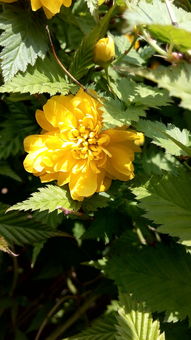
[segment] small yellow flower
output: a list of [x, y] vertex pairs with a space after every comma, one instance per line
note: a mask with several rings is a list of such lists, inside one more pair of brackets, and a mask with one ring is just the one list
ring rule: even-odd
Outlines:
[[71, 6], [72, 0], [30, 0], [31, 2], [31, 6], [33, 11], [35, 11], [41, 8], [42, 7], [48, 19], [52, 18], [55, 14], [59, 13], [60, 11], [61, 6], [64, 5], [65, 7], [69, 7]]
[[24, 161], [24, 166], [27, 171], [37, 176], [39, 176], [42, 182], [47, 182], [57, 180], [58, 185], [61, 186], [68, 183], [72, 199], [81, 201], [97, 192], [105, 191], [110, 187], [112, 179], [118, 179], [124, 181], [131, 180], [134, 176], [134, 170], [132, 162], [134, 159], [134, 153], [140, 151], [139, 145], [143, 142], [143, 134], [132, 130], [114, 129], [102, 130], [102, 113], [101, 104], [80, 89], [75, 96], [71, 95], [65, 96], [61, 95], [51, 97], [43, 107], [43, 111], [39, 110], [36, 111], [36, 117], [37, 121], [42, 128], [42, 134], [38, 135], [32, 135], [25, 138], [24, 143], [25, 150], [28, 154]]
[[94, 59], [95, 63], [101, 64], [104, 63], [111, 61], [114, 58], [115, 54], [115, 47], [113, 39], [110, 37], [106, 38], [103, 38], [99, 40], [96, 44], [94, 48]]

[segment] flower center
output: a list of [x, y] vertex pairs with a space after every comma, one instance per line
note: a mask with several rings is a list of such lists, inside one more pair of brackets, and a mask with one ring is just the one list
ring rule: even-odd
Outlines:
[[98, 133], [97, 129], [93, 130], [93, 131], [86, 127], [82, 125], [77, 129], [73, 129], [71, 132], [71, 135], [73, 143], [73, 156], [77, 159], [82, 159], [97, 160], [103, 157], [103, 149], [100, 143], [101, 136]]

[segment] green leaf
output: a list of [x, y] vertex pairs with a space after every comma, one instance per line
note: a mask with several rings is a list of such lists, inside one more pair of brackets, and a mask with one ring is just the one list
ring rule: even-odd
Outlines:
[[118, 324], [116, 326], [117, 332], [116, 336], [116, 340], [165, 340], [165, 335], [160, 333], [160, 325], [157, 320], [153, 321], [151, 314], [145, 311], [144, 305], [135, 301], [132, 296], [124, 294], [120, 294], [120, 304], [121, 308], [119, 308], [118, 313], [117, 320]]
[[26, 200], [22, 202], [16, 204], [10, 207], [7, 211], [15, 210], [26, 211], [30, 210], [34, 211], [37, 210], [42, 211], [47, 210], [50, 212], [59, 209], [75, 211], [80, 207], [80, 202], [72, 200], [68, 192], [64, 189], [58, 186], [50, 185], [45, 186], [47, 187], [43, 187], [38, 189], [39, 191], [34, 193]]
[[10, 80], [12, 81], [7, 81], [4, 85], [0, 87], [0, 93], [9, 92], [17, 92], [24, 93], [29, 92], [30, 94], [43, 93], [49, 93], [50, 95], [54, 95], [57, 93], [68, 94], [69, 90], [74, 89], [75, 85], [68, 83], [63, 72], [56, 62], [51, 58], [50, 60], [47, 56], [43, 61], [40, 59], [36, 62], [35, 66], [28, 66], [26, 73], [18, 73], [15, 77]]
[[144, 302], [151, 312], [162, 312], [166, 310], [168, 312], [176, 312], [176, 314], [180, 319], [184, 319], [187, 316], [191, 317], [191, 288], [190, 284], [191, 276], [191, 255], [186, 253], [185, 247], [178, 245], [166, 245], [160, 244], [152, 246], [135, 247], [131, 248], [126, 239], [126, 244], [124, 238], [120, 238], [111, 250], [111, 256], [106, 266], [106, 273], [110, 278], [114, 279], [119, 288], [125, 293], [132, 293], [136, 300]]
[[146, 115], [145, 108], [144, 106], [138, 106], [130, 105], [129, 107], [125, 107], [123, 103], [117, 99], [110, 98], [106, 98], [104, 102], [104, 106], [102, 108], [103, 112], [103, 116], [104, 128], [106, 129], [118, 126], [119, 127], [125, 125], [130, 125], [132, 121], [138, 121], [140, 116], [143, 117], [147, 116]]
[[136, 188], [132, 190], [133, 192], [140, 201], [139, 207], [147, 212], [143, 215], [156, 223], [162, 225], [158, 228], [159, 232], [170, 234], [172, 236], [179, 237], [181, 242], [190, 246], [191, 242], [191, 193], [190, 189], [191, 183], [190, 173], [183, 173], [179, 176], [167, 175], [162, 178], [154, 178], [149, 181], [145, 187]]
[[[167, 8], [166, 4], [158, 0], [154, 0], [150, 3], [146, 0], [140, 0], [137, 5], [132, 4], [129, 9], [125, 10], [124, 17], [128, 22], [131, 27], [138, 25], [148, 25], [148, 26], [156, 24], [165, 25], [171, 25], [171, 20]], [[191, 31], [191, 13], [189, 13], [180, 8], [177, 7], [171, 3], [171, 9], [173, 12], [177, 23], [179, 28]]]
[[91, 327], [77, 335], [72, 337], [63, 339], [64, 340], [116, 340], [115, 333], [116, 335], [115, 322], [115, 317], [113, 312], [109, 314], [101, 317], [94, 322]]
[[89, 198], [85, 198], [82, 204], [82, 209], [88, 212], [90, 212], [97, 211], [98, 209], [107, 207], [110, 201], [111, 201], [111, 197], [106, 193], [104, 192], [102, 192], [98, 194], [95, 194], [91, 197]]
[[155, 70], [150, 71], [146, 70], [141, 70], [135, 71], [135, 73], [157, 83], [159, 87], [162, 87], [168, 90], [171, 96], [177, 97], [181, 99], [180, 106], [185, 107], [183, 108], [191, 109], [191, 64], [184, 62], [180, 64], [175, 66], [166, 67], [160, 66]]
[[0, 54], [1, 60], [1, 64], [3, 76], [6, 81], [10, 80], [19, 70], [25, 72], [28, 64], [34, 65], [38, 57], [44, 58], [46, 53], [48, 49], [47, 38], [44, 27], [42, 25], [39, 21], [39, 18], [34, 16], [31, 11], [24, 10], [20, 7], [13, 7], [12, 5], [11, 9], [6, 9], [0, 16], [0, 29], [4, 31], [0, 37], [0, 45], [4, 47]]
[[144, 151], [141, 155], [141, 157], [140, 162], [143, 168], [145, 173], [151, 176], [152, 175], [159, 175], [164, 174], [164, 170], [166, 172], [172, 172], [172, 174], [178, 175], [184, 168], [178, 160], [173, 156], [171, 154], [165, 153], [161, 150], [159, 150], [156, 146], [152, 145], [151, 144], [148, 148], [144, 149]]
[[70, 67], [70, 71], [73, 76], [78, 79], [82, 78], [88, 71], [93, 65], [93, 50], [96, 43], [99, 39], [105, 35], [110, 20], [113, 14], [115, 7], [114, 5], [108, 12], [100, 21], [90, 33], [85, 36], [76, 52], [75, 53]]
[[165, 148], [167, 153], [178, 156], [182, 154], [186, 154], [190, 156], [191, 155], [190, 140], [190, 133], [188, 130], [184, 129], [182, 131], [178, 128], [175, 125], [171, 124], [166, 125], [160, 122], [156, 121], [152, 121], [140, 119], [138, 123], [134, 124], [138, 130], [142, 132], [148, 137], [153, 139], [152, 143], [153, 143], [163, 148]]
[[[9, 102], [6, 111], [5, 120], [0, 123], [0, 159], [7, 159], [9, 156], [18, 154], [23, 152], [23, 139], [27, 136], [36, 133], [40, 130], [35, 121], [34, 114], [34, 106], [30, 107], [29, 105], [22, 103], [13, 103]], [[11, 170], [7, 168], [6, 174], [13, 178], [18, 180], [18, 177], [13, 174]], [[8, 163], [4, 163], [4, 165]]]
[[27, 244], [33, 244], [46, 239], [50, 237], [57, 236], [66, 236], [66, 233], [63, 233], [54, 231], [50, 228], [35, 221], [31, 215], [16, 212], [12, 212], [5, 214], [5, 210], [3, 207], [0, 212], [0, 235], [6, 240], [9, 245], [12, 244], [22, 245]]
[[149, 27], [149, 31], [151, 32], [155, 39], [157, 39], [161, 41], [163, 41], [169, 44], [173, 44], [177, 49], [183, 52], [185, 52], [191, 49], [191, 32], [189, 32], [180, 28], [170, 25], [162, 26], [164, 25], [150, 25]]
[[149, 86], [139, 83], [137, 83], [131, 79], [130, 80], [126, 78], [123, 78], [118, 81], [114, 83], [110, 84], [114, 92], [120, 100], [121, 100], [128, 106], [131, 104], [136, 104], [134, 105], [140, 106], [142, 105], [146, 107], [155, 107], [155, 108], [168, 105], [170, 102], [170, 98], [167, 91], [162, 90]]
[[22, 180], [20, 176], [12, 169], [8, 163], [9, 162], [1, 161], [0, 162], [0, 175], [9, 177], [19, 182], [22, 182]]

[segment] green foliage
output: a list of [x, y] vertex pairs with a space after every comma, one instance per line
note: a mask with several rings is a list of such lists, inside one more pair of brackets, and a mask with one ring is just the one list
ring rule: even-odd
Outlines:
[[17, 244], [20, 245], [29, 244], [33, 244], [46, 239], [53, 236], [58, 236], [63, 234], [56, 232], [50, 228], [45, 225], [35, 222], [34, 218], [30, 215], [28, 215], [16, 212], [12, 212], [5, 215], [5, 209], [1, 207], [0, 218], [0, 235], [7, 241], [9, 245]]
[[141, 187], [133, 189], [133, 191], [136, 195], [137, 199], [140, 199], [141, 202], [139, 206], [147, 212], [144, 216], [152, 220], [157, 224], [160, 224], [159, 231], [163, 233], [167, 233], [173, 236], [179, 237], [181, 242], [190, 245], [191, 235], [191, 201], [190, 184], [191, 186], [190, 174], [186, 172], [178, 176], [167, 175], [162, 178], [153, 178], [147, 183], [145, 187]]
[[144, 77], [157, 83], [159, 87], [162, 87], [168, 90], [171, 96], [175, 96], [181, 99], [180, 105], [184, 108], [191, 109], [191, 89], [190, 85], [191, 73], [191, 65], [183, 62], [178, 65], [166, 67], [160, 66], [155, 70], [149, 71], [151, 70], [146, 70], [138, 71], [138, 74]]
[[34, 16], [28, 11], [21, 9], [23, 8], [10, 7], [10, 9], [4, 10], [0, 17], [0, 29], [4, 31], [1, 35], [0, 40], [0, 45], [4, 47], [0, 55], [1, 57], [1, 64], [3, 76], [5, 81], [9, 81], [18, 71], [26, 71], [27, 65], [34, 65], [38, 57], [44, 58], [48, 48], [47, 37], [46, 39], [45, 29]]
[[78, 79], [82, 78], [93, 65], [94, 65], [93, 60], [93, 49], [96, 43], [100, 38], [104, 36], [107, 30], [109, 23], [110, 20], [113, 14], [115, 7], [112, 7], [104, 17], [100, 21], [90, 33], [85, 36], [81, 43], [79, 47], [76, 51], [71, 64], [70, 67], [70, 72]]
[[189, 131], [185, 129], [181, 131], [180, 129], [175, 126], [171, 124], [166, 125], [160, 122], [155, 122], [147, 120], [141, 120], [136, 124], [136, 128], [141, 131], [148, 137], [153, 139], [152, 142], [157, 145], [163, 148], [165, 148], [166, 152], [170, 153], [170, 154], [178, 156], [185, 153], [186, 154], [191, 155], [191, 151], [190, 144], [190, 133]]
[[80, 206], [80, 203], [72, 200], [68, 192], [64, 189], [60, 187], [52, 185], [48, 185], [45, 187], [39, 188], [38, 192], [33, 193], [30, 198], [22, 202], [16, 204], [9, 208], [8, 211], [15, 210], [26, 211], [30, 210], [34, 211], [37, 210], [42, 211], [47, 210], [51, 212], [58, 209], [65, 211], [73, 211], [74, 209], [74, 213]]
[[103, 316], [93, 323], [91, 327], [79, 334], [63, 340], [78, 340], [82, 339], [87, 340], [127, 340], [165, 340], [165, 334], [160, 334], [159, 323], [156, 319], [153, 323], [151, 315], [147, 312], [145, 310], [144, 306], [134, 301], [130, 295], [120, 294], [120, 298], [119, 302], [115, 301], [114, 300], [114, 304], [109, 307], [109, 311]]
[[[57, 8], [59, 1], [44, 0], [42, 7], [33, 12], [31, 5], [38, 6], [39, 1], [18, 0], [12, 3], [0, 3], [1, 84], [0, 119], [0, 193], [1, 197], [0, 224], [0, 340], [78, 339], [91, 340], [187, 340], [191, 338], [190, 324], [191, 312], [191, 190], [191, 86], [191, 0], [125, 0], [108, 1], [98, 0], [76, 0], [68, 7]], [[70, 141], [74, 143], [74, 128], [80, 128], [80, 134], [86, 141], [77, 136], [80, 150], [80, 159], [74, 150], [69, 155], [77, 164], [73, 168], [73, 161], [66, 163], [71, 170], [65, 168], [65, 147], [59, 161], [64, 163], [61, 171], [76, 172], [69, 177], [70, 186], [58, 187], [55, 182], [42, 184], [38, 177], [24, 170], [23, 163], [25, 156], [23, 141], [26, 136], [49, 133], [41, 129], [35, 118], [36, 109], [41, 109], [52, 95], [74, 95], [79, 87], [95, 90], [102, 106], [102, 129], [129, 129], [144, 133], [145, 140], [140, 152], [126, 151], [132, 144], [115, 135], [108, 140], [90, 141], [89, 129], [96, 135], [100, 133], [93, 98], [90, 107], [84, 96], [83, 106], [74, 96], [76, 117], [71, 124], [71, 131], [66, 131], [63, 124], [70, 116], [71, 107], [67, 99], [60, 113], [60, 105], [56, 106], [58, 117], [62, 116], [62, 122], [52, 122], [55, 129], [50, 133], [56, 135], [65, 146]], [[100, 185], [105, 170], [106, 178], [111, 176], [105, 163], [110, 158], [115, 175], [107, 192], [98, 192], [80, 201], [71, 200], [70, 188], [81, 186], [93, 188]], [[113, 38], [115, 46], [115, 57], [103, 67], [94, 63], [94, 46], [99, 39], [107, 36]], [[52, 171], [54, 164], [48, 162], [47, 149], [39, 159], [36, 143], [33, 154], [36, 170], [45, 164], [47, 172]], [[79, 106], [86, 115], [89, 138], [83, 131], [83, 120], [78, 111]], [[132, 158], [134, 178], [127, 181], [117, 180], [126, 176]], [[54, 4], [57, 13], [48, 20], [46, 6]], [[78, 168], [82, 165], [79, 176], [87, 175], [87, 182], [78, 181]], [[123, 152], [110, 153], [110, 149], [118, 150], [119, 142]], [[61, 134], [57, 135], [57, 123], [63, 127]], [[46, 29], [47, 24], [53, 41], [49, 41]], [[87, 145], [88, 151], [84, 159], [82, 155]], [[71, 72], [71, 76], [65, 74], [64, 67]], [[40, 115], [41, 124], [46, 129], [45, 122]], [[57, 155], [51, 153], [52, 163]], [[45, 118], [52, 112], [45, 110]], [[99, 144], [98, 156], [94, 151]], [[107, 184], [107, 179], [100, 188]]]
[[114, 321], [115, 323], [115, 318], [113, 314], [111, 313], [97, 320], [92, 326], [92, 327], [84, 331], [80, 334], [76, 336], [73, 336], [63, 340], [116, 340], [115, 334], [116, 332], [115, 326]]
[[[9, 102], [7, 107], [3, 110], [5, 111], [4, 120], [0, 122], [0, 159], [7, 159], [9, 156], [18, 154], [23, 151], [23, 141], [24, 137], [34, 133], [40, 129], [36, 125], [34, 117], [34, 113], [31, 114], [31, 110], [34, 110], [34, 105], [30, 108], [21, 102], [16, 104]], [[5, 173], [11, 177], [15, 176], [6, 163], [6, 168]], [[5, 166], [5, 162], [4, 165], [2, 163], [2, 172], [3, 170], [3, 166]]]
[[121, 307], [118, 311], [119, 315], [117, 317], [118, 325], [116, 325], [117, 331], [116, 340], [127, 340], [125, 339], [134, 340], [165, 340], [165, 336], [164, 333], [160, 334], [159, 322], [156, 319], [154, 322], [151, 316], [145, 309], [144, 305], [136, 302], [130, 295], [121, 294], [120, 299], [120, 303]]
[[34, 66], [28, 66], [26, 73], [19, 73], [13, 78], [0, 87], [0, 92], [3, 93], [8, 92], [15, 93], [19, 92], [21, 93], [25, 93], [29, 92], [30, 94], [43, 93], [49, 93], [50, 95], [54, 95], [58, 93], [67, 94], [71, 90], [76, 87], [72, 84], [68, 83], [61, 69], [57, 64], [56, 61], [47, 57], [43, 60], [39, 59]]
[[[138, 301], [145, 301], [149, 310], [161, 312], [166, 311], [171, 312], [175, 312], [179, 319], [183, 319], [187, 316], [191, 317], [190, 310], [191, 302], [189, 298], [190, 294], [190, 286], [191, 272], [190, 267], [191, 257], [182, 246], [172, 245], [156, 244], [155, 246], [131, 247], [126, 244], [125, 248], [125, 239], [118, 241], [114, 249], [112, 249], [112, 254], [106, 266], [106, 272], [109, 277], [115, 280], [116, 284], [125, 292], [133, 293]], [[174, 292], [176, 292], [176, 299], [174, 299]]]

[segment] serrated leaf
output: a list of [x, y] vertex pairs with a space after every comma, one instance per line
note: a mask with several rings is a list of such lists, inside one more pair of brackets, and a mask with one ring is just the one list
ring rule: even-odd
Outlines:
[[[4, 121], [0, 122], [0, 159], [6, 159], [10, 156], [23, 152], [23, 140], [25, 136], [39, 132], [39, 127], [37, 126], [33, 112], [31, 113], [33, 110], [33, 106], [32, 108], [25, 104], [20, 102], [21, 103], [8, 103], [7, 113], [5, 117], [7, 117]], [[7, 175], [13, 178], [18, 180], [18, 177], [14, 175], [11, 170], [7, 168]], [[3, 172], [3, 166], [2, 169]]]
[[182, 243], [190, 245], [191, 243], [191, 191], [190, 193], [191, 182], [190, 175], [186, 173], [181, 173], [183, 174], [178, 176], [168, 175], [164, 176], [162, 179], [154, 178], [150, 180], [145, 187], [137, 188], [133, 189], [133, 192], [140, 201], [139, 207], [147, 212], [143, 215], [161, 226], [158, 228], [159, 232], [170, 234], [172, 236], [179, 237]]
[[9, 162], [1, 161], [0, 162], [0, 175], [6, 176], [11, 178], [19, 182], [22, 182], [22, 180], [20, 176], [12, 169], [8, 163]]
[[132, 79], [130, 80], [126, 78], [123, 78], [118, 81], [112, 84], [111, 85], [112, 89], [119, 99], [123, 101], [126, 105], [135, 104], [138, 106], [144, 105], [143, 106], [147, 107], [155, 107], [155, 108], [168, 105], [170, 102], [170, 98], [167, 91], [161, 90], [153, 87], [138, 83], [134, 82]]
[[28, 66], [26, 73], [18, 73], [15, 77], [10, 80], [12, 81], [7, 81], [4, 85], [0, 87], [0, 92], [3, 93], [8, 92], [17, 93], [15, 92], [25, 93], [29, 92], [30, 94], [43, 93], [49, 93], [50, 95], [54, 95], [60, 93], [64, 95], [68, 94], [69, 90], [74, 89], [75, 85], [68, 83], [62, 70], [53, 59], [46, 58], [43, 60], [39, 59], [34, 66]]
[[148, 29], [156, 39], [163, 41], [167, 43], [171, 44], [181, 51], [184, 52], [191, 48], [191, 26], [189, 22], [191, 18], [191, 14], [181, 9], [179, 9], [171, 3], [170, 7], [177, 24], [177, 26], [173, 26], [168, 11], [167, 6], [162, 2], [157, 0], [153, 0], [151, 4], [149, 4], [143, 0], [138, 3], [138, 6], [132, 6], [131, 10], [127, 10], [124, 15], [125, 19], [133, 26], [140, 25], [147, 25]]
[[85, 198], [85, 199], [82, 204], [82, 209], [83, 209], [88, 212], [90, 212], [97, 211], [98, 209], [107, 207], [109, 203], [112, 199], [111, 198], [107, 193], [103, 192], [102, 194], [102, 192], [98, 194], [94, 194], [93, 196], [89, 198]]
[[[144, 24], [149, 26], [153, 24], [167, 25], [171, 25], [171, 21], [166, 4], [164, 2], [156, 0], [152, 0], [149, 4], [147, 0], [140, 0], [137, 5], [132, 4], [129, 9], [126, 10], [123, 16], [128, 22], [131, 27]], [[173, 12], [177, 23], [179, 28], [191, 31], [191, 13], [189, 13], [180, 8], [178, 8], [171, 2], [171, 9]]]
[[97, 41], [98, 40], [105, 35], [110, 20], [113, 14], [115, 7], [114, 5], [108, 12], [100, 21], [90, 33], [86, 35], [84, 39], [82, 41], [79, 47], [76, 51], [73, 58], [70, 68], [70, 72], [75, 78], [79, 79], [84, 76], [93, 65], [94, 64], [93, 59], [93, 50], [95, 45]]
[[177, 127], [175, 125], [171, 124], [166, 125], [160, 122], [140, 119], [138, 123], [134, 124], [138, 130], [143, 132], [147, 137], [152, 138], [152, 142], [157, 145], [163, 148], [165, 148], [167, 153], [178, 156], [182, 154], [186, 154], [191, 155], [190, 140], [190, 133], [188, 130], [184, 129], [182, 131]]
[[106, 265], [106, 273], [110, 278], [114, 279], [116, 283], [124, 293], [132, 293], [136, 300], [144, 302], [151, 312], [162, 312], [166, 310], [168, 312], [175, 312], [179, 319], [183, 319], [187, 316], [191, 317], [191, 288], [190, 284], [191, 276], [191, 255], [186, 253], [185, 247], [178, 245], [167, 245], [159, 244], [154, 246], [133, 247], [132, 249], [127, 242], [125, 247], [124, 239], [119, 239], [111, 251], [112, 255]]
[[24, 211], [32, 210], [33, 211], [37, 210], [42, 211], [49, 210], [47, 211], [51, 212], [58, 209], [64, 209], [68, 210], [75, 211], [80, 207], [80, 203], [72, 200], [68, 192], [64, 189], [58, 186], [50, 185], [46, 185], [48, 186], [40, 188], [39, 187], [38, 192], [33, 193], [28, 199], [22, 202], [16, 204], [10, 207], [7, 211], [17, 210]]
[[120, 294], [120, 304], [121, 308], [119, 308], [118, 313], [119, 314], [116, 318], [118, 323], [116, 326], [117, 332], [116, 336], [116, 340], [165, 340], [165, 335], [160, 333], [160, 325], [158, 320], [153, 321], [152, 317], [149, 313], [145, 311], [144, 305], [135, 301], [130, 295], [124, 294]]
[[191, 64], [183, 62], [180, 64], [175, 66], [163, 67], [165, 66], [160, 66], [155, 70], [150, 71], [146, 70], [139, 70], [134, 72], [141, 76], [158, 83], [158, 87], [162, 87], [168, 90], [171, 96], [177, 97], [181, 99], [180, 106], [185, 107], [183, 108], [191, 109]]
[[138, 106], [130, 105], [129, 107], [125, 107], [123, 103], [117, 99], [109, 98], [104, 101], [104, 105], [102, 109], [103, 111], [103, 117], [104, 127], [105, 129], [115, 127], [119, 127], [125, 125], [130, 125], [132, 121], [138, 121], [140, 116], [141, 117], [145, 117], [146, 116], [145, 107], [143, 106]]
[[166, 172], [173, 172], [171, 173], [177, 175], [184, 169], [183, 167], [180, 163], [175, 157], [168, 153], [164, 153], [163, 151], [158, 149], [155, 145], [151, 145], [146, 149], [145, 149], [141, 156], [141, 160], [140, 161], [143, 168], [146, 173], [147, 174], [151, 176], [152, 175], [159, 175], [164, 174], [164, 170]]
[[46, 239], [50, 237], [57, 236], [69, 236], [65, 233], [57, 232], [48, 227], [37, 222], [32, 218], [32, 216], [21, 213], [16, 212], [12, 212], [5, 214], [5, 209], [3, 208], [0, 213], [0, 235], [7, 241], [8, 245], [13, 244], [21, 245], [28, 244], [33, 244]]
[[0, 54], [1, 60], [1, 64], [3, 76], [6, 81], [10, 80], [19, 70], [25, 72], [28, 64], [34, 65], [38, 57], [44, 58], [46, 53], [48, 49], [47, 36], [44, 28], [30, 11], [23, 10], [21, 7], [11, 7], [11, 9], [6, 9], [0, 16], [0, 29], [4, 31], [0, 37], [0, 45], [4, 47]]
[[91, 328], [87, 328], [89, 329], [83, 331], [79, 334], [78, 335], [63, 339], [64, 340], [116, 340], [115, 336], [116, 332], [115, 326], [114, 321], [115, 323], [115, 316], [113, 312], [109, 314], [101, 317], [92, 324]]

